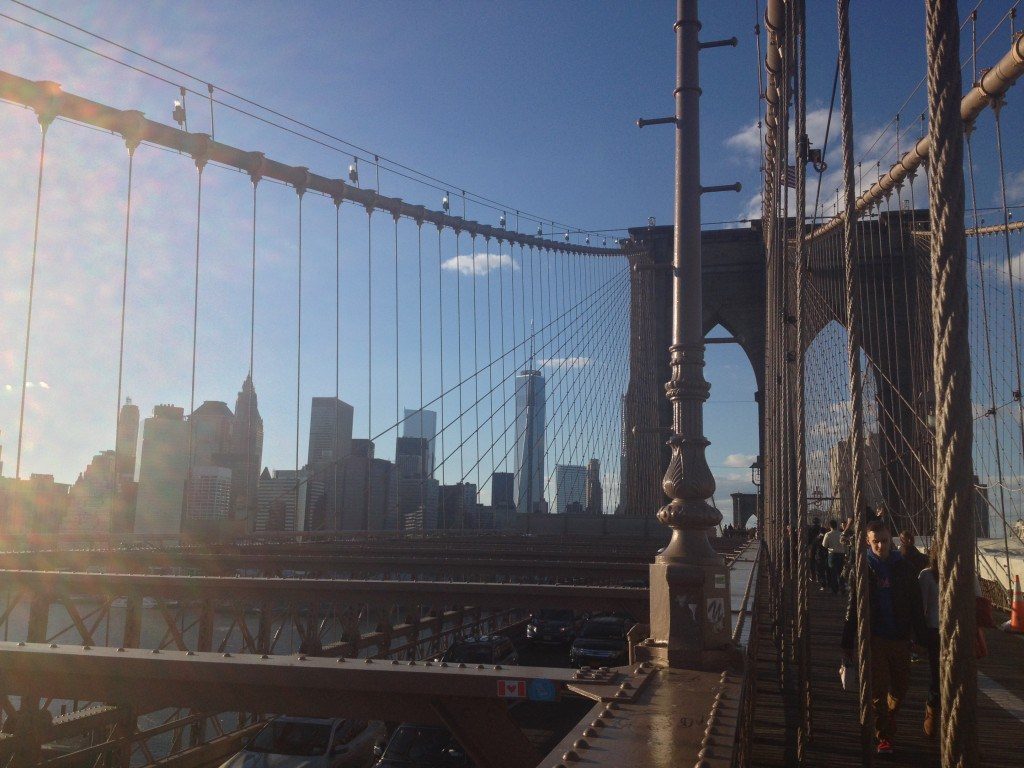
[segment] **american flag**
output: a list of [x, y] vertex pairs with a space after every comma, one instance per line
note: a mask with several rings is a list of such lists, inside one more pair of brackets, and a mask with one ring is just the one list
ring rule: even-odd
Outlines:
[[796, 166], [788, 165], [786, 171], [784, 186], [796, 189], [797, 184], [797, 171]]

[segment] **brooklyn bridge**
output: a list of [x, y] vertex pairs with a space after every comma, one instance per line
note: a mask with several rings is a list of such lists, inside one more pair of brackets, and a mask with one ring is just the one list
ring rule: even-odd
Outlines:
[[[142, 28], [129, 40], [115, 19], [11, 0], [0, 13], [2, 352], [0, 535], [0, 767], [463, 766], [1020, 766], [1024, 739], [1024, 399], [1022, 395], [1024, 149], [1018, 81], [1024, 70], [1017, 0], [927, 0], [911, 10], [838, 0], [834, 9], [800, 0], [670, 4], [642, 38], [672, 37], [675, 55], [653, 57], [666, 82], [656, 105], [607, 146], [636, 159], [626, 140], [664, 149], [658, 176], [561, 191], [590, 205], [666, 182], [653, 196], [672, 201], [672, 224], [640, 219], [625, 227], [578, 226], [473, 192], [326, 129], [320, 115], [213, 83], [194, 61], [149, 47], [164, 31]], [[539, 115], [508, 117], [499, 88], [474, 109], [493, 111], [495, 147]], [[550, 31], [506, 39], [504, 21], [487, 37], [493, 55], [514, 44], [543, 60]], [[585, 12], [633, 31], [651, 10], [594, 3]], [[368, 9], [295, 9], [296, 24], [320, 26]], [[345, 105], [367, 134], [384, 129], [371, 98]], [[720, 149], [756, 158], [756, 189], [732, 179], [739, 165]], [[198, 24], [177, 31], [184, 49], [229, 33]], [[712, 221], [707, 213], [740, 193], [750, 200], [741, 217]], [[58, 481], [62, 466], [105, 446], [72, 483]], [[431, 56], [398, 45], [386, 55], [422, 71]], [[707, 83], [744, 82], [745, 112]], [[557, 39], [575, 57], [593, 44], [571, 28]], [[440, 76], [445, 99], [469, 98], [469, 83]], [[456, 114], [425, 143], [460, 142]], [[585, 62], [598, 74], [618, 64], [599, 45]], [[724, 441], [751, 439], [748, 452], [719, 453], [709, 435]], [[303, 42], [279, 37], [282, 74]], [[566, 153], [593, 125], [551, 139]], [[747, 128], [720, 141], [723, 113]], [[358, 79], [391, 64], [364, 56]], [[235, 404], [202, 396], [238, 387]], [[264, 150], [242, 149], [265, 134], [278, 137]], [[413, 98], [404, 131], [421, 131]], [[545, 27], [543, 7], [516, 10]], [[513, 186], [511, 163], [491, 187]], [[173, 107], [147, 117], [152, 98]]]

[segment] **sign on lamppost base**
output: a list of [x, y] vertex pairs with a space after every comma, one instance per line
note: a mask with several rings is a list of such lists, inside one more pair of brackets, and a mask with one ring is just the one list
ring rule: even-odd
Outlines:
[[636, 658], [666, 665], [673, 668], [720, 669], [733, 665], [737, 655], [731, 643], [731, 613], [728, 571], [724, 563], [713, 565], [692, 565], [676, 562], [656, 562], [650, 565], [650, 638], [635, 647]]

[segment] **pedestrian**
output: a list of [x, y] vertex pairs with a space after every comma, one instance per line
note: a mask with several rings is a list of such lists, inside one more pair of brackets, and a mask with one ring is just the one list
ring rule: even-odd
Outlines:
[[821, 566], [822, 561], [819, 554], [822, 552], [821, 543], [821, 539], [824, 532], [819, 518], [815, 517], [808, 529], [808, 538], [809, 576], [813, 581], [817, 581], [822, 589], [824, 589], [824, 578]]
[[822, 544], [827, 553], [828, 581], [834, 595], [840, 592], [846, 593], [846, 585], [842, 575], [846, 557], [846, 547], [837, 521], [833, 518], [829, 523], [829, 529], [824, 535]]
[[899, 533], [900, 544], [899, 551], [902, 557], [907, 560], [910, 564], [919, 574], [921, 570], [929, 567], [930, 556], [918, 549], [915, 544], [915, 536], [913, 532], [909, 530], [905, 530]]
[[940, 701], [939, 672], [939, 602], [937, 548], [935, 540], [929, 548], [928, 567], [920, 571], [919, 582], [925, 616], [926, 630], [926, 645], [929, 663], [929, 688], [923, 727], [924, 733], [930, 738], [934, 738]]
[[[867, 552], [868, 602], [870, 609], [870, 629], [871, 675], [878, 754], [892, 754], [896, 729], [896, 718], [909, 686], [911, 642], [915, 641], [924, 646], [927, 642], [927, 632], [918, 575], [893, 547], [891, 532], [885, 520], [873, 520], [868, 523], [866, 535]], [[855, 588], [851, 594], [841, 641], [845, 662], [852, 665], [857, 633], [857, 602]]]

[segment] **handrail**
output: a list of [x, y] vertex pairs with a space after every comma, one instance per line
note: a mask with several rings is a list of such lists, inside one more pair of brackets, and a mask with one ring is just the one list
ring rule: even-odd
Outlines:
[[739, 615], [732, 636], [732, 641], [734, 645], [738, 644], [744, 627], [746, 617], [749, 612], [748, 608], [753, 585], [757, 577], [762, 546], [761, 548], [761, 539], [755, 539], [757, 547], [757, 551], [754, 558], [739, 611]]

